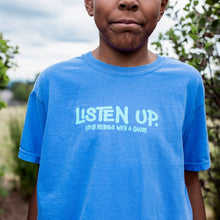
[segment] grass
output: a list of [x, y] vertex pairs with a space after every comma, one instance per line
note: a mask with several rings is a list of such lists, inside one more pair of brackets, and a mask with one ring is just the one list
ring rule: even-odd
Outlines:
[[26, 106], [17, 106], [15, 107], [8, 107], [0, 110], [0, 153], [1, 151], [0, 158], [0, 166], [3, 165], [5, 165], [6, 169], [6, 178], [7, 176], [11, 176], [13, 175], [12, 170], [13, 159], [11, 155], [12, 154], [11, 151], [13, 144], [10, 135], [9, 127], [8, 125], [11, 118], [14, 117], [25, 118]]

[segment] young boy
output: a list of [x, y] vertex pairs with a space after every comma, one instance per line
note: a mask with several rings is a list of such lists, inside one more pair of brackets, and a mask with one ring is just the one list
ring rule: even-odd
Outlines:
[[40, 164], [37, 185], [37, 199], [35, 190], [30, 206], [29, 219], [48, 220], [87, 219], [108, 220], [117, 219], [178, 220], [205, 219], [205, 212], [198, 177], [197, 171], [208, 169], [210, 165], [205, 117], [203, 85], [200, 75], [194, 68], [175, 60], [156, 55], [148, 50], [148, 39], [164, 12], [167, 4], [167, 0], [85, 0], [85, 5], [89, 15], [94, 17], [100, 36], [100, 42], [98, 48], [93, 51], [76, 58], [51, 66], [40, 75], [30, 96], [20, 150], [19, 157], [28, 161]]

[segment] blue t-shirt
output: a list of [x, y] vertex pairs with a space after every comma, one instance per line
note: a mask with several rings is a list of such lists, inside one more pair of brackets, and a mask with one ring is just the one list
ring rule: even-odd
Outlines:
[[159, 56], [155, 62], [144, 66], [134, 67], [120, 67], [107, 64], [95, 59], [90, 52], [79, 57], [51, 66], [40, 75], [30, 96], [27, 111], [19, 155], [24, 160], [40, 164], [37, 188], [38, 210], [38, 220], [76, 220], [81, 219], [113, 220], [117, 219], [128, 220], [192, 220], [192, 211], [184, 180], [184, 170], [198, 171], [208, 169], [210, 164], [205, 116], [203, 84], [199, 73], [192, 67], [175, 60]]

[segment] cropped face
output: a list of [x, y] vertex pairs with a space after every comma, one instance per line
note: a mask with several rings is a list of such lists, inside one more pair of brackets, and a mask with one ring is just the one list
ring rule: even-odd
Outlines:
[[89, 15], [94, 17], [95, 22], [99, 30], [100, 38], [100, 45], [107, 45], [112, 47], [117, 50], [124, 51], [134, 51], [146, 45], [149, 37], [153, 31], [163, 14], [168, 0], [85, 0], [85, 5]]

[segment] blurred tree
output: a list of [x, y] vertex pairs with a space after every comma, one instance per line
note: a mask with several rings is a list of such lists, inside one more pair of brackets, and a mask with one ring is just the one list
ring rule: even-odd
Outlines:
[[[172, 56], [172, 54], [180, 60], [194, 66], [202, 75], [203, 80], [206, 92], [206, 104], [208, 131], [210, 141], [212, 166], [202, 177], [201, 182], [204, 192], [207, 201], [214, 211], [216, 219], [220, 219], [220, 140], [220, 62], [220, 57], [219, 53], [220, 45], [220, 4], [219, 0], [188, 0], [184, 8], [178, 9], [178, 0], [172, 5], [168, 5], [167, 14], [175, 23], [174, 27], [170, 28], [165, 34], [160, 34], [157, 42], [151, 43], [154, 45], [161, 55], [167, 55]], [[171, 48], [166, 47], [168, 40], [171, 45]]]
[[13, 100], [19, 101], [21, 102], [25, 102], [25, 104], [28, 100], [30, 93], [31, 92], [33, 88], [34, 82], [23, 82], [17, 81], [19, 82], [13, 82], [11, 85], [11, 89], [13, 93]]
[[19, 187], [18, 189], [20, 193], [24, 199], [29, 199], [33, 192], [35, 184], [36, 184], [38, 165], [36, 164], [27, 162], [20, 159], [18, 159], [18, 155], [23, 127], [24, 121], [24, 115], [22, 114], [18, 114], [17, 116], [11, 117], [8, 126], [9, 124], [9, 129], [12, 142], [13, 146], [12, 148], [13, 164], [13, 173], [19, 177]]
[[[8, 191], [4, 188], [6, 187], [3, 187], [3, 183], [5, 172], [5, 167], [6, 166], [2, 165], [0, 167], [0, 198], [2, 197], [6, 197], [8, 195]], [[1, 198], [0, 201], [0, 218], [1, 220], [1, 215], [4, 211], [2, 207], [3, 206]]]
[[[4, 39], [3, 40], [3, 35], [0, 31], [0, 89], [4, 89], [6, 85], [7, 85], [9, 81], [9, 77], [7, 75], [7, 71], [13, 67], [17, 65], [16, 64], [13, 60], [14, 59], [14, 55], [18, 53], [18, 47], [16, 46], [14, 47], [9, 45], [9, 41]], [[6, 106], [6, 104], [0, 100], [0, 109]]]

